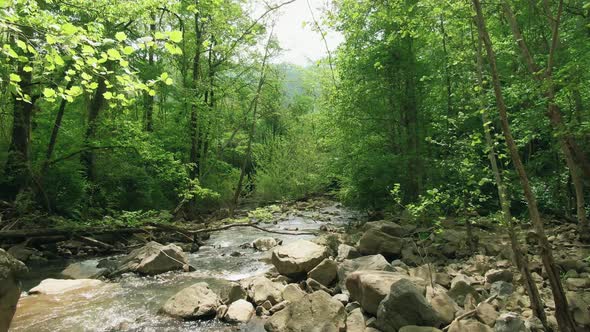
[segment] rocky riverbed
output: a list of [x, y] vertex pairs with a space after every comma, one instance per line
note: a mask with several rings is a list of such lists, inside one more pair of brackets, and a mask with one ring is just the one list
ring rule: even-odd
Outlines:
[[[18, 304], [10, 331], [276, 331], [421, 332], [447, 330], [452, 332], [467, 331], [544, 331], [540, 321], [534, 317], [519, 274], [511, 261], [508, 238], [495, 230], [497, 226], [483, 221], [473, 230], [472, 241], [468, 241], [467, 232], [459, 225], [446, 225], [448, 230], [441, 234], [388, 220], [364, 222], [359, 215], [328, 199], [289, 205], [273, 213], [273, 222], [262, 226], [271, 231], [315, 232], [319, 235], [293, 235], [269, 233], [251, 227], [236, 227], [213, 233], [197, 252], [187, 253], [175, 244], [151, 242], [125, 256], [80, 261], [68, 266], [62, 274], [83, 279], [45, 279], [33, 288], [27, 286]], [[581, 331], [590, 331], [590, 267], [584, 259], [590, 255], [589, 251], [575, 241], [572, 224], [550, 229], [574, 318]], [[550, 326], [555, 327], [554, 304], [541, 264], [532, 259], [531, 269], [544, 301]], [[35, 280], [55, 275], [54, 271], [37, 268]], [[525, 231], [522, 241], [533, 254], [537, 248]]]

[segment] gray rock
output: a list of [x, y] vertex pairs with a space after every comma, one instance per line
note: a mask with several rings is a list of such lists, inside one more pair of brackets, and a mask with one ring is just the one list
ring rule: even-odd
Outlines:
[[107, 272], [107, 268], [101, 268], [97, 267], [97, 262], [91, 261], [83, 261], [70, 264], [60, 273], [64, 278], [73, 279], [91, 279], [98, 278]]
[[493, 332], [493, 329], [490, 327], [477, 321], [469, 319], [470, 320], [461, 320], [453, 322], [447, 332]]
[[246, 300], [248, 295], [246, 291], [239, 283], [219, 278], [204, 278], [202, 281], [206, 282], [211, 290], [217, 294], [221, 301], [225, 304], [230, 304], [238, 300], [242, 299]]
[[348, 295], [340, 293], [333, 296], [334, 299], [339, 301], [340, 302], [344, 305], [346, 306], [350, 300]]
[[269, 312], [271, 315], [282, 310], [287, 307], [290, 303], [289, 301], [283, 301], [273, 306], [269, 309]]
[[222, 305], [222, 303], [217, 294], [210, 289], [206, 283], [201, 282], [183, 289], [166, 301], [165, 305], [160, 309], [160, 313], [173, 317], [189, 320], [198, 319], [207, 319], [215, 317], [218, 307]]
[[375, 229], [370, 229], [366, 232], [365, 232], [359, 241], [358, 249], [361, 254], [368, 255], [380, 254], [388, 258], [395, 258], [400, 257], [403, 246], [405, 242], [403, 238], [396, 237]]
[[19, 278], [27, 271], [26, 266], [21, 262], [6, 252], [2, 249], [0, 249], [0, 331], [7, 331], [16, 310], [16, 306], [21, 294]]
[[165, 246], [153, 241], [140, 248], [134, 250], [124, 258], [119, 264], [114, 274], [120, 274], [128, 272], [133, 272], [148, 275], [155, 275], [174, 270], [182, 270], [188, 268], [188, 260], [186, 255], [181, 248], [173, 244], [170, 244]]
[[102, 281], [94, 279], [78, 279], [74, 280], [64, 279], [44, 279], [40, 284], [33, 288], [29, 290], [29, 294], [39, 294], [54, 295], [63, 294], [68, 292], [77, 290], [84, 289], [94, 288], [102, 285], [104, 283]]
[[461, 309], [458, 305], [447, 293], [446, 289], [439, 286], [432, 288], [431, 286], [427, 286], [426, 295], [427, 302], [429, 303], [438, 314], [441, 319], [443, 323], [448, 324], [455, 318], [455, 313]]
[[337, 332], [344, 331], [346, 327], [346, 311], [340, 302], [332, 299], [330, 295], [322, 291], [318, 291], [311, 294], [307, 294], [302, 298], [292, 303], [268, 319], [264, 326], [266, 331], [273, 332], [307, 332], [311, 331], [332, 332]]
[[480, 296], [475, 288], [463, 281], [457, 281], [450, 289], [447, 294], [457, 303], [464, 303], [466, 298], [467, 294], [471, 294], [476, 300], [478, 303], [480, 300]]
[[489, 326], [494, 326], [495, 323], [499, 315], [499, 313], [498, 313], [493, 305], [485, 302], [483, 302], [478, 305], [476, 309], [476, 314], [477, 318], [485, 324]]
[[344, 244], [340, 244], [338, 247], [338, 254], [337, 259], [338, 261], [342, 261], [346, 259], [352, 259], [360, 257], [360, 255], [357, 249], [356, 248], [349, 245]]
[[497, 281], [492, 284], [491, 287], [490, 291], [490, 295], [495, 295], [500, 299], [505, 299], [509, 297], [514, 291], [514, 286], [510, 283], [503, 281]]
[[364, 332], [366, 326], [365, 325], [365, 318], [360, 308], [357, 308], [357, 309], [350, 311], [346, 319], [346, 332]]
[[275, 238], [269, 237], [262, 237], [257, 239], [252, 242], [252, 247], [258, 250], [263, 251], [267, 251], [279, 245], [279, 243]]
[[393, 271], [393, 268], [388, 262], [382, 255], [371, 255], [348, 260], [344, 260], [338, 267], [338, 278], [340, 281], [340, 286], [346, 292], [346, 287], [345, 282], [349, 274], [355, 271], [362, 270], [370, 270], [389, 271]]
[[565, 282], [566, 286], [568, 290], [576, 290], [590, 288], [590, 279], [588, 278], [567, 278]]
[[585, 326], [590, 326], [590, 311], [587, 309], [590, 308], [590, 293], [585, 293], [569, 291], [566, 294], [569, 305], [569, 308], [576, 323]]
[[409, 326], [405, 326], [400, 329], [399, 332], [442, 332], [442, 331], [438, 329], [433, 327], [417, 326], [411, 325], [407, 325]]
[[306, 293], [306, 292], [302, 290], [300, 286], [297, 284], [289, 284], [284, 287], [284, 288], [282, 292], [282, 298], [287, 301], [292, 302], [294, 302], [302, 298]]
[[368, 230], [375, 229], [389, 235], [397, 237], [403, 237], [408, 234], [408, 228], [401, 226], [394, 222], [385, 220], [381, 220], [379, 221], [375, 221], [366, 223], [363, 227], [364, 230]]
[[280, 273], [287, 276], [296, 276], [304, 274], [310, 271], [326, 258], [329, 256], [329, 251], [327, 247], [319, 245], [309, 241], [303, 240], [297, 240], [286, 245], [280, 246], [273, 250], [271, 259], [273, 264]]
[[485, 277], [487, 283], [491, 284], [498, 281], [502, 281], [510, 283], [513, 281], [513, 274], [511, 271], [503, 269], [493, 269], [486, 272]]
[[496, 321], [494, 329], [495, 332], [530, 332], [530, 330], [526, 327], [525, 323], [517, 314], [512, 312], [508, 312], [501, 315]]
[[240, 299], [230, 304], [225, 315], [224, 316], [224, 320], [230, 322], [241, 323], [245, 323], [249, 321], [251, 317], [255, 314], [255, 309], [253, 305], [249, 302], [245, 300]]
[[277, 283], [272, 282], [271, 280], [263, 276], [256, 276], [249, 278], [245, 279], [240, 282], [243, 287], [246, 291], [249, 297], [255, 305], [260, 305], [266, 301], [269, 301], [273, 305], [278, 303], [283, 300], [282, 296], [283, 286]]
[[338, 266], [334, 260], [330, 259], [325, 259], [308, 273], [308, 278], [311, 278], [317, 281], [321, 284], [327, 287], [337, 278]]
[[391, 285], [390, 293], [383, 300], [379, 305], [376, 324], [378, 328], [385, 332], [397, 332], [400, 328], [408, 325], [427, 326], [437, 327], [441, 325], [441, 319], [434, 309], [427, 303], [422, 291], [417, 288], [413, 283], [406, 279], [401, 279]]
[[31, 256], [35, 255], [39, 256], [39, 251], [33, 248], [30, 248], [26, 247], [26, 244], [18, 244], [11, 247], [7, 250], [7, 253], [11, 255], [18, 260], [25, 262], [28, 261]]

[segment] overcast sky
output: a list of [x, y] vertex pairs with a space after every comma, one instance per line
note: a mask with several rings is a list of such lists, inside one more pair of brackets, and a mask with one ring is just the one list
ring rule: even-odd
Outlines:
[[[282, 54], [278, 57], [277, 62], [286, 62], [303, 66], [310, 64], [326, 56], [327, 56], [326, 48], [320, 34], [312, 30], [314, 26], [311, 13], [306, 0], [296, 0], [295, 2], [281, 8], [279, 12], [274, 32], [284, 50]], [[330, 50], [334, 50], [343, 39], [340, 35], [332, 31], [328, 31], [327, 39]], [[322, 10], [326, 0], [309, 0], [315, 16], [317, 20], [321, 20]], [[304, 27], [302, 22], [308, 22], [308, 24]]]

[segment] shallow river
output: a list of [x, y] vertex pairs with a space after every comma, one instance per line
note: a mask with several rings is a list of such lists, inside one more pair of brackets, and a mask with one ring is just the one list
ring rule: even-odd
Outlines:
[[[247, 227], [239, 227], [213, 233], [211, 237], [199, 251], [189, 255], [190, 264], [197, 270], [189, 273], [171, 272], [152, 277], [144, 277], [131, 274], [125, 275], [114, 283], [108, 283], [97, 288], [70, 292], [60, 295], [22, 295], [10, 331], [52, 332], [63, 331], [218, 331], [264, 331], [261, 319], [253, 318], [247, 325], [231, 326], [215, 320], [203, 322], [186, 322], [168, 318], [157, 314], [158, 310], [167, 299], [183, 288], [203, 280], [211, 282], [211, 278], [221, 278], [229, 280], [238, 280], [266, 272], [271, 266], [268, 262], [269, 253], [240, 248], [242, 244], [251, 242], [261, 236], [271, 236], [281, 239], [286, 243], [298, 239], [309, 239], [313, 237], [309, 235], [288, 235], [272, 234]], [[304, 211], [296, 210], [276, 225], [267, 225], [268, 229], [279, 230], [317, 230], [323, 223], [317, 219], [327, 220], [333, 225], [343, 225], [358, 218], [353, 212], [345, 209], [333, 202], [321, 202]], [[24, 284], [26, 291], [44, 278], [55, 277], [66, 265], [52, 264], [47, 266], [31, 267], [34, 278]], [[229, 254], [237, 251], [243, 255], [235, 258]], [[87, 264], [95, 264], [97, 260], [88, 260]]]

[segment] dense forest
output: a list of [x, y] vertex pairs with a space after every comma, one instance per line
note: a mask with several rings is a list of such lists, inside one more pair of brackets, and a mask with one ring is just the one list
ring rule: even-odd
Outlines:
[[[590, 326], [573, 315], [576, 302], [566, 297], [563, 271], [557, 261], [564, 248], [551, 242], [560, 227], [568, 227], [574, 235], [567, 244], [586, 249], [590, 240], [590, 88], [590, 2], [586, 0], [333, 0], [329, 1], [165, 0], [0, 0], [0, 229], [6, 233], [40, 230], [40, 236], [56, 235], [50, 231], [142, 227], [168, 227], [167, 231], [234, 223], [271, 218], [278, 204], [293, 204], [326, 195], [370, 221], [385, 219], [420, 228], [424, 238], [465, 227], [471, 247], [472, 229], [492, 224], [494, 234], [507, 236], [516, 272], [530, 300], [530, 308], [546, 331], [552, 329], [529, 260], [537, 256], [552, 297], [551, 315], [562, 332], [582, 331]], [[306, 1], [313, 18], [307, 23], [326, 43], [326, 57], [306, 67], [279, 61], [283, 50], [275, 34], [276, 19], [296, 1]], [[327, 35], [340, 34], [343, 40], [335, 50], [328, 47]], [[0, 241], [28, 238], [28, 234], [1, 236]], [[265, 328], [269, 331], [299, 331], [295, 328]], [[378, 324], [373, 328], [397, 332], [397, 327], [390, 329]], [[529, 233], [534, 233], [535, 250], [529, 242]]]

